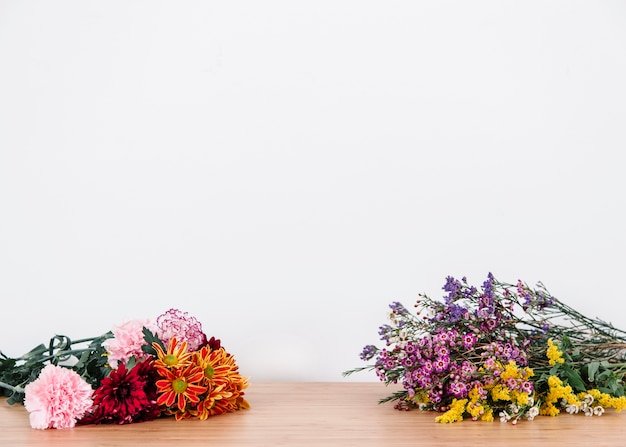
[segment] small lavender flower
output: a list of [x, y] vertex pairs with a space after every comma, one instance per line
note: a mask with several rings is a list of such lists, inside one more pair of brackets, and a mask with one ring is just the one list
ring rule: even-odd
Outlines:
[[392, 335], [393, 327], [387, 324], [386, 324], [379, 327], [378, 335], [379, 335], [381, 340], [384, 341], [388, 342]]
[[397, 301], [393, 301], [389, 306], [394, 314], [403, 315], [408, 315], [409, 311], [405, 308], [403, 304]]
[[457, 322], [464, 318], [467, 313], [467, 309], [455, 303], [448, 305], [446, 314], [448, 322], [453, 323]]
[[378, 350], [374, 345], [368, 345], [363, 348], [363, 349], [360, 355], [360, 359], [364, 361], [365, 361], [369, 360], [375, 356]]
[[459, 292], [462, 288], [461, 282], [450, 276], [446, 276], [446, 284], [441, 288], [449, 294], [444, 297], [446, 304], [449, 304], [458, 299]]

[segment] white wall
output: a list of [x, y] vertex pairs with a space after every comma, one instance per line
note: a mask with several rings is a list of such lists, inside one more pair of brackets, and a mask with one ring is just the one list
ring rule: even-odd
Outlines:
[[[99, 334], [129, 318], [153, 317], [173, 306], [192, 313], [235, 354], [243, 373], [255, 380], [341, 380], [342, 371], [362, 364], [357, 356], [364, 344], [375, 342], [390, 301], [399, 299], [410, 306], [420, 291], [439, 297], [446, 275], [466, 276], [478, 286], [490, 270], [501, 280], [543, 281], [553, 294], [585, 312], [626, 328], [626, 317], [619, 307], [624, 298], [626, 91], [626, 3], [617, 1], [319, 1], [180, 2], [181, 1], [0, 1], [0, 350], [16, 356], [60, 331], [74, 338]], [[376, 380], [370, 374], [350, 380]]]

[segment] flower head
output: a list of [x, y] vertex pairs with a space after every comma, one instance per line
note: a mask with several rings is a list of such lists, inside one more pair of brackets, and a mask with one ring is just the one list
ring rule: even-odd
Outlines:
[[156, 404], [156, 391], [152, 383], [154, 379], [154, 371], [150, 360], [136, 364], [130, 371], [125, 364], [120, 364], [116, 370], [112, 370], [107, 378], [103, 379], [100, 386], [94, 393], [94, 410], [80, 422], [93, 424], [104, 423], [113, 423], [122, 424], [153, 419], [159, 416], [160, 412]]
[[564, 363], [563, 353], [559, 349], [552, 339], [547, 340], [548, 348], [546, 354], [549, 360], [549, 365], [554, 365], [558, 363]]
[[175, 337], [179, 340], [187, 342], [191, 351], [195, 351], [202, 346], [207, 343], [207, 338], [202, 329], [201, 323], [194, 317], [177, 309], [171, 309], [166, 312], [157, 318], [157, 334], [164, 344], [168, 344], [169, 340]]
[[89, 384], [80, 377], [75, 371], [61, 366], [47, 365], [41, 372], [36, 380], [26, 385], [24, 404], [26, 409], [29, 413], [30, 422], [32, 427], [38, 429], [56, 428], [57, 429], [74, 427], [76, 423], [92, 406], [92, 389]]
[[209, 346], [205, 346], [195, 353], [194, 361], [204, 372], [204, 383], [208, 390], [199, 403], [194, 415], [201, 419], [205, 419], [210, 416], [250, 407], [244, 396], [244, 390], [247, 386], [247, 379], [240, 375], [234, 357], [222, 348], [213, 350]]
[[164, 368], [169, 369], [182, 367], [188, 365], [191, 361], [193, 354], [192, 352], [188, 352], [188, 345], [186, 341], [184, 341], [179, 344], [177, 339], [174, 337], [169, 340], [167, 350], [165, 352], [158, 343], [152, 343], [157, 353], [158, 358], [155, 362], [155, 366], [158, 368]]
[[157, 404], [176, 415], [177, 418], [184, 417], [187, 409], [187, 404], [197, 404], [200, 400], [199, 395], [207, 391], [207, 387], [202, 384], [204, 377], [204, 371], [196, 365], [189, 364], [185, 367], [170, 369], [159, 367], [156, 369], [163, 379], [157, 380], [156, 384], [158, 393]]
[[130, 320], [118, 326], [115, 326], [112, 330], [114, 337], [104, 341], [103, 345], [108, 352], [108, 361], [112, 368], [116, 368], [119, 363], [125, 363], [133, 356], [139, 360], [147, 359], [149, 356], [142, 351], [142, 346], [146, 344], [143, 333], [144, 327], [154, 332], [155, 328], [154, 323], [150, 320]]

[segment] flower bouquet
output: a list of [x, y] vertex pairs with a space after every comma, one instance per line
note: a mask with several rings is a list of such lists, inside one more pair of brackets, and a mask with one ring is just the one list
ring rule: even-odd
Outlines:
[[0, 392], [7, 397], [8, 404], [23, 403], [29, 414], [31, 427], [39, 429], [73, 427], [77, 424], [124, 424], [151, 420], [163, 416], [173, 416], [178, 420], [188, 418], [203, 418], [250, 407], [243, 393], [248, 385], [247, 378], [240, 376], [234, 357], [221, 346], [220, 340], [204, 335], [200, 321], [177, 309], [170, 309], [154, 320], [131, 320], [98, 337], [76, 340], [59, 334], [51, 339], [48, 346], [41, 344], [20, 358], [9, 358], [0, 351]]
[[380, 401], [394, 401], [396, 408], [405, 410], [416, 408], [438, 412], [436, 422], [447, 423], [466, 419], [491, 421], [498, 416], [502, 422], [516, 423], [523, 418], [531, 420], [540, 415], [556, 416], [562, 412], [601, 415], [608, 407], [620, 411], [626, 407], [624, 376], [626, 372], [626, 332], [602, 320], [586, 317], [550, 294], [540, 282], [535, 289], [519, 280], [514, 284], [500, 282], [490, 273], [479, 290], [465, 280], [448, 277], [443, 288], [445, 294], [441, 302], [420, 293], [413, 313], [396, 301], [390, 305], [389, 323], [380, 327], [379, 333], [384, 346], [366, 345], [359, 357], [370, 365], [343, 372], [347, 375], [360, 371], [373, 370], [384, 384], [402, 384], [401, 389]]

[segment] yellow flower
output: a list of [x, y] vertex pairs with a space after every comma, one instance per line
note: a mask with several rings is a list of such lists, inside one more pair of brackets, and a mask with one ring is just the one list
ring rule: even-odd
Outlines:
[[563, 354], [559, 349], [553, 342], [550, 338], [547, 343], [548, 343], [548, 348], [546, 353], [549, 360], [549, 365], [554, 365], [557, 363], [564, 363]]
[[483, 415], [482, 414], [481, 419], [482, 421], [491, 422], [494, 420], [493, 413], [493, 409], [491, 408], [487, 408], [487, 409]]
[[599, 405], [606, 408], [612, 407], [611, 402], [612, 396], [606, 393], [603, 393], [597, 389], [591, 389], [578, 395], [579, 399], [584, 399], [584, 395], [589, 394], [594, 398], [595, 405]]
[[510, 378], [517, 379], [521, 378], [521, 374], [515, 361], [511, 360], [505, 367], [503, 372], [501, 373], [500, 377], [502, 380], [506, 380]]
[[480, 418], [484, 417], [485, 413], [489, 410], [491, 410], [480, 404], [469, 402], [466, 407], [466, 411], [471, 415], [472, 419], [473, 420], [477, 420]]
[[480, 396], [478, 387], [475, 386], [469, 391], [468, 396], [472, 402], [475, 402], [479, 400]]
[[611, 400], [610, 407], [614, 408], [617, 412], [621, 412], [622, 410], [626, 409], [626, 398], [625, 396], [621, 396], [619, 397], [613, 397]]
[[548, 385], [550, 388], [554, 388], [561, 387], [563, 383], [562, 383], [561, 379], [556, 376], [553, 375], [548, 378]]
[[524, 392], [512, 391], [511, 394], [511, 400], [516, 402], [518, 406], [519, 405], [522, 406], [528, 405], [529, 401], [529, 394]]
[[562, 380], [556, 376], [553, 375], [548, 378], [547, 384], [548, 382], [549, 389], [540, 408], [540, 415], [556, 416], [561, 412], [554, 404], [558, 402], [560, 398], [566, 400], [568, 404], [575, 404], [579, 403], [578, 398], [573, 393], [571, 386], [564, 386]]
[[539, 414], [541, 415], [552, 416], [557, 416], [560, 412], [561, 411], [552, 404], [552, 403], [545, 402], [541, 405]]
[[499, 384], [498, 383], [491, 391], [491, 395], [495, 402], [496, 401], [501, 400], [506, 401], [511, 400], [510, 391], [505, 385]]
[[460, 400], [454, 399], [451, 404], [450, 409], [440, 416], [436, 417], [435, 420], [436, 422], [445, 423], [451, 423], [463, 420], [463, 414], [465, 411], [466, 405], [468, 401], [467, 399], [462, 399]]

